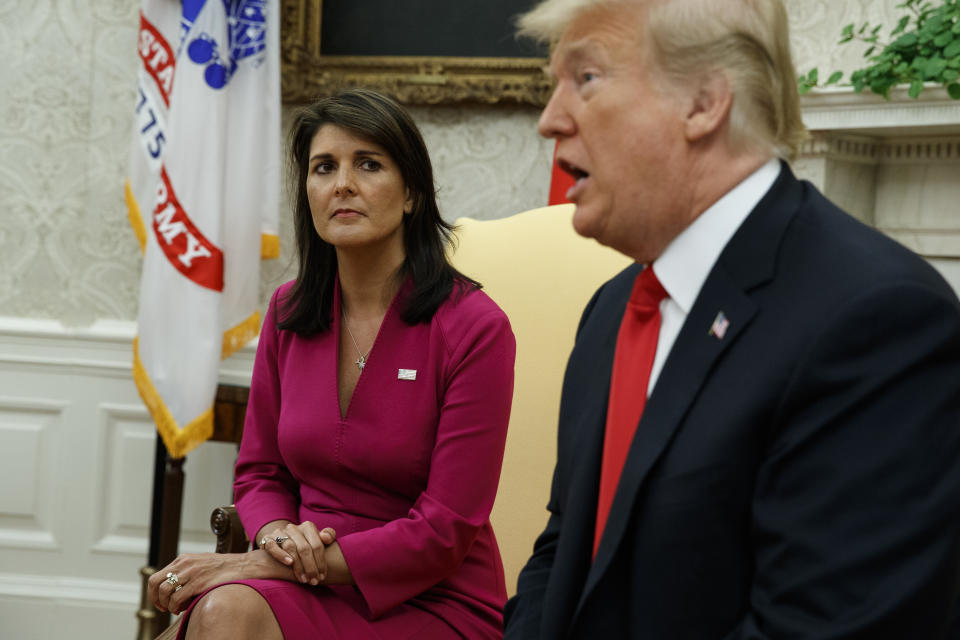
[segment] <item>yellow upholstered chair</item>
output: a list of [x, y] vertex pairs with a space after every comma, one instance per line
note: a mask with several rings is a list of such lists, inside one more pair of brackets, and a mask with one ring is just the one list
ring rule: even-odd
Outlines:
[[480, 282], [489, 296], [508, 314], [517, 342], [515, 389], [503, 469], [492, 520], [503, 558], [509, 593], [515, 592], [517, 575], [531, 553], [534, 540], [546, 523], [546, 507], [556, 452], [556, 431], [562, 378], [582, 310], [597, 288], [631, 262], [625, 256], [576, 234], [571, 223], [574, 205], [558, 205], [537, 209], [493, 221], [458, 220], [458, 245], [451, 258], [457, 269]]

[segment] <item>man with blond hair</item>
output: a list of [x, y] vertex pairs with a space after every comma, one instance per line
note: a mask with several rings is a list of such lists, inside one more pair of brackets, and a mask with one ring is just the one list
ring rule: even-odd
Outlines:
[[583, 314], [565, 376], [559, 417], [558, 450], [547, 521], [504, 614], [508, 640], [561, 638], [730, 640], [941, 639], [960, 637], [955, 618], [960, 592], [960, 304], [951, 288], [924, 260], [840, 211], [811, 185], [796, 179], [787, 164], [803, 137], [785, 13], [781, 0], [545, 0], [520, 19], [521, 32], [552, 44], [550, 69], [557, 86], [538, 123], [541, 135], [557, 139], [557, 164], [576, 179], [567, 196], [575, 203], [574, 229], [631, 257], [636, 263], [598, 289]]

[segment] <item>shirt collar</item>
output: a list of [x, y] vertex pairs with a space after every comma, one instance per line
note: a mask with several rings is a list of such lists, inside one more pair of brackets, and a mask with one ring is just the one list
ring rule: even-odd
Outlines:
[[781, 171], [780, 161], [774, 157], [719, 199], [699, 216], [672, 241], [652, 265], [655, 273], [672, 300], [678, 304], [685, 314], [689, 313], [702, 286], [722, 251], [742, 223], [771, 187]]

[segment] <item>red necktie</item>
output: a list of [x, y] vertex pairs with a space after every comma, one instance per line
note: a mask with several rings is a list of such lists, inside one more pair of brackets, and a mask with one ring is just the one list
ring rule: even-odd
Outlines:
[[616, 343], [606, 421], [593, 555], [595, 556], [609, 513], [631, 442], [645, 405], [650, 376], [658, 341], [661, 319], [659, 304], [668, 295], [649, 266], [637, 276], [620, 327]]

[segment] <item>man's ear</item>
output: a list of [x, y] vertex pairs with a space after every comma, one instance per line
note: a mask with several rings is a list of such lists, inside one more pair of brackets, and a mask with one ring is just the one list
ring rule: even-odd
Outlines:
[[698, 87], [693, 95], [684, 124], [684, 133], [688, 142], [697, 142], [711, 135], [723, 127], [728, 120], [732, 104], [733, 97], [726, 75], [721, 72], [713, 72], [703, 75], [699, 80]]

